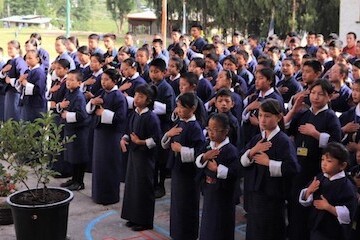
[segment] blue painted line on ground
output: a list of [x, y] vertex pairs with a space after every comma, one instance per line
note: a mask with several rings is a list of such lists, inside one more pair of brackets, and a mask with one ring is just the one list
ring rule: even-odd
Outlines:
[[154, 226], [153, 226], [155, 231], [165, 236], [166, 237], [170, 238], [170, 234], [169, 231], [168, 231], [165, 229], [159, 226], [154, 224]]
[[117, 211], [113, 210], [111, 210], [91, 220], [86, 227], [84, 232], [86, 240], [93, 240], [93, 238], [91, 234], [92, 229], [94, 228], [97, 223], [106, 218], [112, 215], [117, 214]]

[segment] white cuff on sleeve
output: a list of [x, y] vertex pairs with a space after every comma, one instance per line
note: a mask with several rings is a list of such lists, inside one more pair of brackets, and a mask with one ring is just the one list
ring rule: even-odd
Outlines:
[[28, 82], [25, 87], [25, 95], [33, 95], [33, 93], [35, 85], [31, 83]]
[[126, 96], [126, 98], [128, 105], [128, 109], [133, 109], [133, 106], [134, 98], [130, 96]]
[[156, 144], [153, 138], [149, 138], [145, 140], [146, 146], [150, 149], [156, 147]]
[[350, 224], [350, 222], [351, 222], [349, 209], [345, 206], [335, 206], [336, 211], [337, 215], [337, 218], [340, 224]]
[[250, 112], [248, 112], [246, 108], [243, 110], [242, 116], [242, 120], [245, 121], [247, 121], [248, 120], [250, 116]]
[[124, 140], [129, 141], [130, 137], [129, 139], [129, 135], [125, 134], [124, 134], [122, 138], [122, 139], [126, 139]]
[[303, 189], [300, 193], [299, 198], [299, 202], [302, 206], [307, 207], [308, 207], [312, 204], [313, 200], [313, 194], [312, 194], [308, 197], [309, 198], [305, 200], [304, 197], [305, 199], [305, 193], [306, 195], [307, 188]]
[[0, 71], [0, 78], [5, 78], [7, 75], [7, 73], [2, 73], [4, 72]]
[[166, 104], [156, 101], [154, 103], [154, 108], [153, 112], [158, 115], [162, 115], [166, 114]]
[[250, 166], [253, 162], [253, 160], [250, 160], [248, 156], [250, 151], [250, 149], [248, 149], [241, 157], [240, 161], [243, 166], [246, 167]]
[[167, 136], [167, 134], [165, 133], [162, 138], [161, 141], [161, 145], [163, 149], [168, 149], [170, 146], [170, 142], [171, 138]]
[[60, 107], [60, 103], [57, 103], [55, 106], [57, 112], [60, 113], [64, 110]]
[[319, 142], [319, 148], [325, 148], [327, 146], [330, 136], [328, 133], [320, 133]]
[[106, 109], [105, 108], [101, 116], [101, 123], [106, 124], [112, 124], [115, 113], [113, 111]]
[[226, 179], [228, 174], [228, 168], [226, 166], [219, 164], [217, 168], [217, 178], [222, 179]]
[[199, 168], [203, 168], [207, 165], [207, 161], [206, 161], [203, 163], [201, 163], [201, 160], [204, 154], [201, 154], [197, 157], [195, 162], [197, 167]]
[[16, 78], [10, 78], [10, 85], [13, 87], [15, 87], [16, 82]]
[[68, 123], [72, 123], [77, 122], [76, 117], [76, 112], [67, 112], [66, 117], [66, 122]]
[[281, 161], [270, 160], [269, 163], [269, 168], [270, 176], [273, 177], [281, 177], [282, 175], [281, 169], [282, 163]]
[[182, 146], [180, 151], [181, 157], [181, 161], [184, 163], [194, 162], [195, 158], [194, 160], [194, 148], [191, 148]]
[[86, 110], [88, 114], [92, 114], [94, 111], [96, 107], [96, 106], [91, 103], [91, 99], [87, 104], [86, 106]]
[[210, 112], [211, 111], [211, 107], [209, 105], [209, 101], [205, 103], [204, 106], [207, 112]]

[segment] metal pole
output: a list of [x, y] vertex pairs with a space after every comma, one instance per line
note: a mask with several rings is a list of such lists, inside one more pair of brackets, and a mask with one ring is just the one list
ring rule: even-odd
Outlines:
[[161, 30], [163, 38], [163, 46], [166, 46], [167, 34], [167, 0], [162, 0], [162, 21]]
[[183, 20], [182, 33], [185, 34], [186, 32], [186, 19], [187, 21], [186, 16], [186, 0], [183, 0]]
[[71, 30], [70, 15], [71, 9], [70, 0], [65, 0], [67, 1], [66, 4], [66, 37], [70, 37], [70, 28]]

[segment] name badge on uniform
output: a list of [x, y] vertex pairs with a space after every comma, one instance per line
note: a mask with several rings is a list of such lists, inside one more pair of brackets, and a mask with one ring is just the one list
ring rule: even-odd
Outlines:
[[308, 154], [308, 149], [304, 147], [298, 147], [297, 150], [297, 154], [298, 156], [302, 156], [306, 157]]

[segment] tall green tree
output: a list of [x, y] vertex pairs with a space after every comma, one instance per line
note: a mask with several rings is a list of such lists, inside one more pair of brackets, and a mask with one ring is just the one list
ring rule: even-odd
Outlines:
[[134, 4], [133, 0], [106, 0], [107, 10], [110, 11], [112, 18], [115, 22], [117, 26], [118, 32], [118, 33], [121, 31], [124, 21], [126, 14], [128, 14], [131, 10]]

